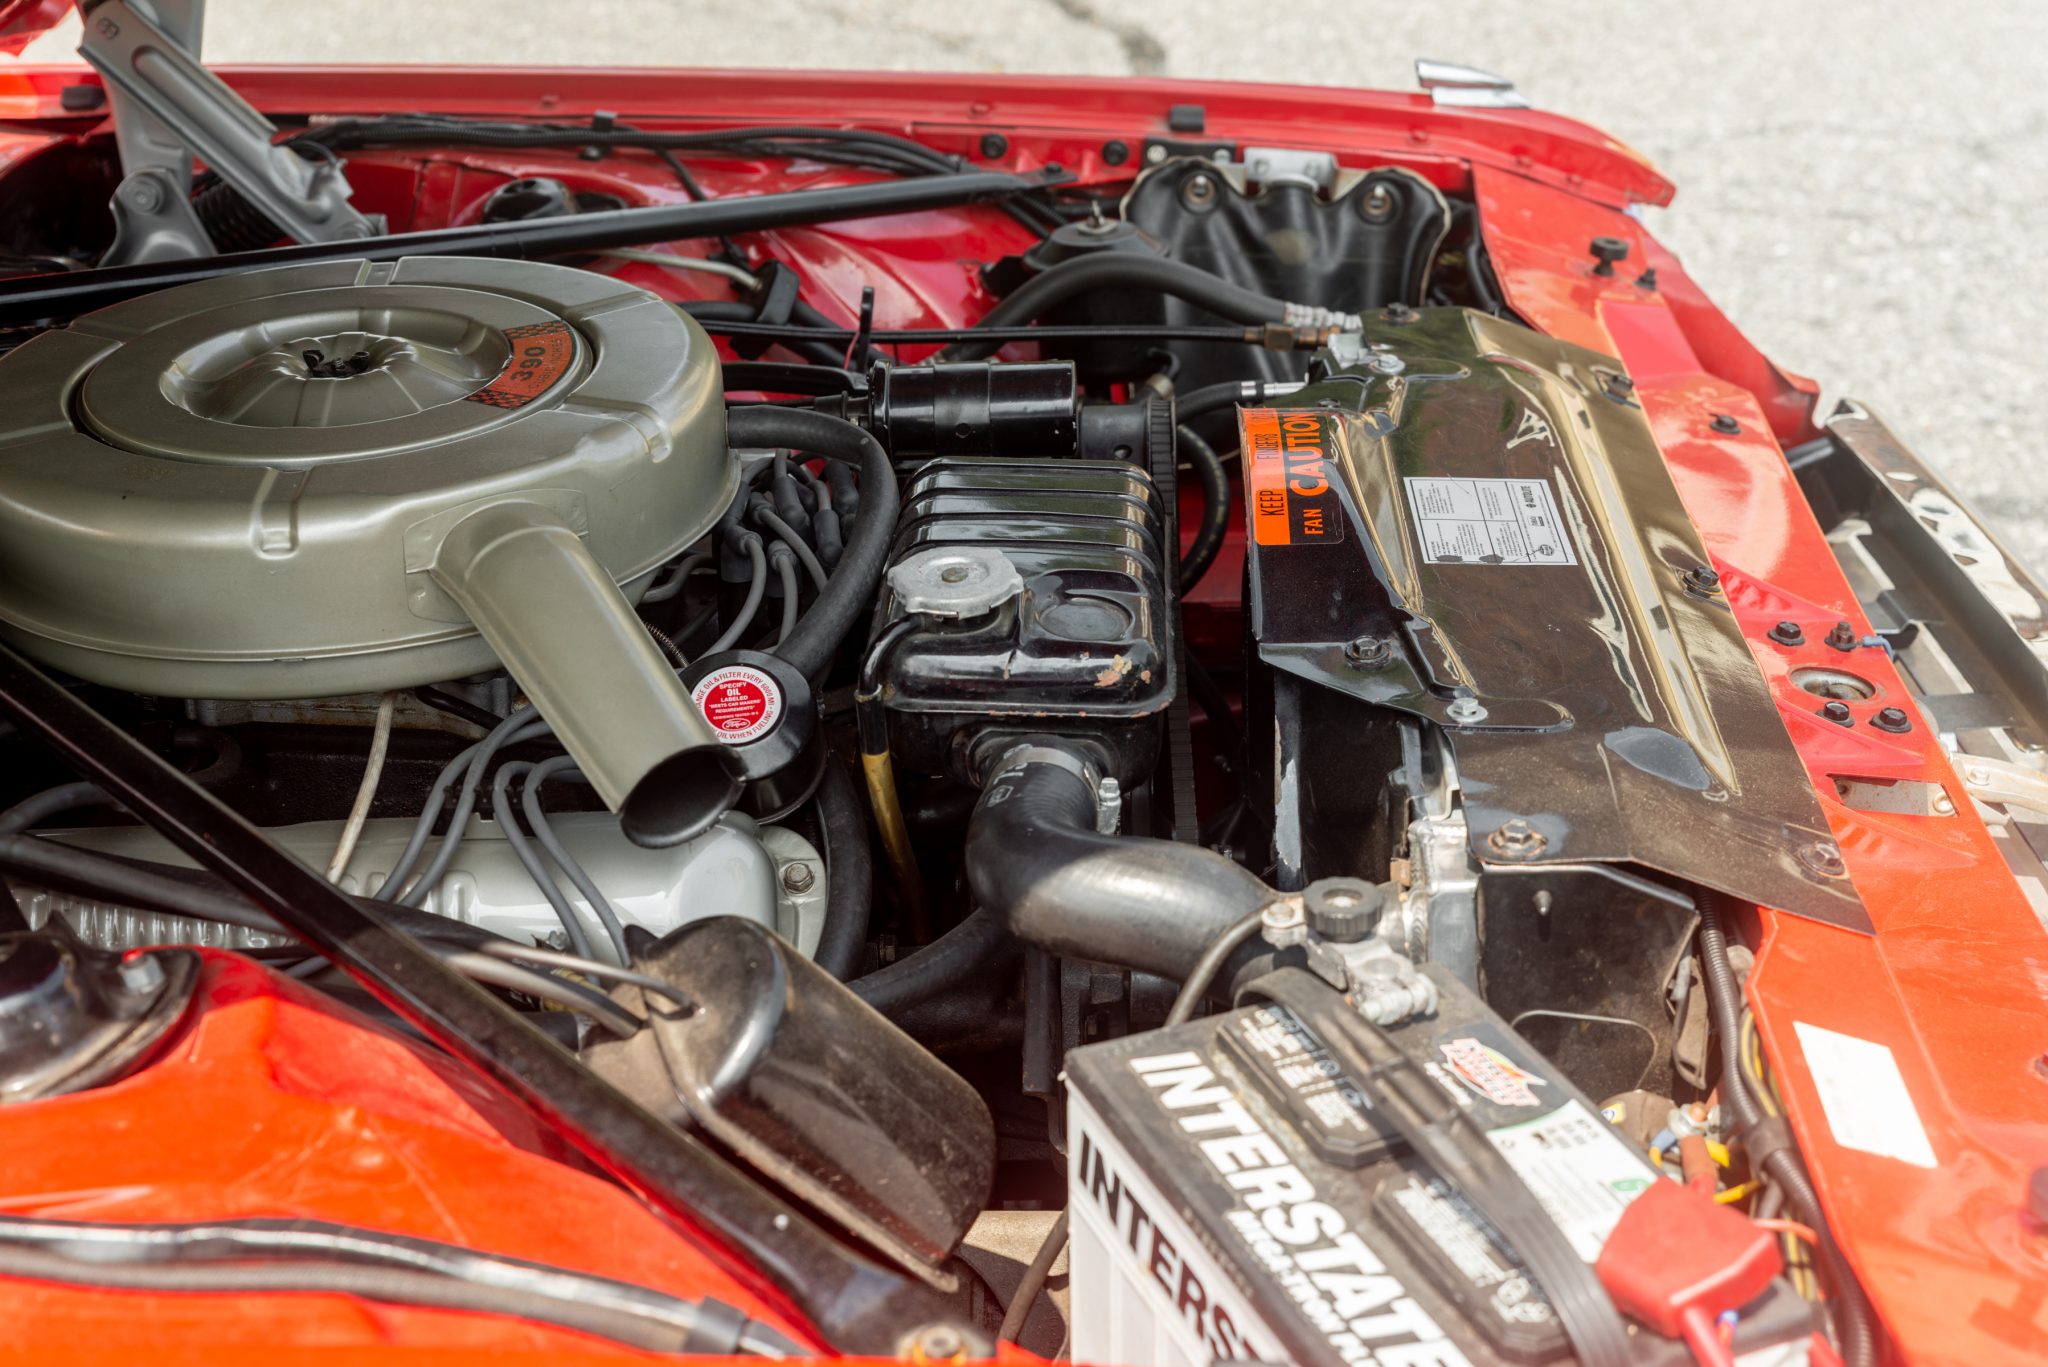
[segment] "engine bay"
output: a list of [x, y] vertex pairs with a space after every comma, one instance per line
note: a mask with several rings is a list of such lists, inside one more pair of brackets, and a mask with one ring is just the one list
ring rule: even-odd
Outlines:
[[[199, 1016], [260, 996], [334, 1048], [464, 1062], [562, 1133], [508, 1144], [644, 1195], [725, 1252], [695, 1309], [534, 1312], [577, 1331], [701, 1352], [976, 1354], [998, 1340], [1088, 1361], [1708, 1362], [1701, 1329], [1625, 1272], [1635, 1241], [1735, 1239], [1714, 1347], [1772, 1361], [1877, 1361], [1877, 1320], [1830, 1229], [1746, 997], [1757, 908], [1835, 943], [1878, 930], [1846, 860], [1834, 804], [1917, 802], [1903, 772], [1818, 788], [1803, 726], [1882, 743], [1928, 726], [1915, 700], [1868, 681], [1912, 643], [1732, 572], [1652, 382], [1588, 330], [1515, 308], [1481, 231], [1482, 187], [1451, 158], [1266, 146], [1205, 133], [1200, 105], [1148, 138], [900, 133], [848, 124], [348, 112], [289, 118], [266, 101], [278, 176], [222, 159], [146, 212], [110, 133], [83, 126], [38, 150], [72, 209], [9, 223], [0, 293], [0, 673], [13, 722], [0, 735], [0, 873], [19, 913], [11, 962], [64, 1007], [0, 1005], [7, 1100], [33, 1106], [145, 1081]], [[1608, 328], [1712, 327], [1661, 247], [1595, 233], [1547, 268], [1614, 296]], [[1711, 420], [1732, 441], [1819, 440], [1774, 377]], [[1779, 671], [1757, 664], [1763, 614], [1808, 704], [1789, 731]]]

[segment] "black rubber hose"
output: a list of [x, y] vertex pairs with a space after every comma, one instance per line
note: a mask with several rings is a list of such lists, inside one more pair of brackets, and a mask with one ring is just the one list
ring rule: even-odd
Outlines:
[[[1024, 283], [979, 321], [975, 328], [1000, 328], [1032, 323], [1071, 298], [1100, 289], [1145, 289], [1169, 295], [1243, 325], [1287, 322], [1290, 308], [1285, 301], [1239, 286], [1200, 268], [1171, 259], [1123, 253], [1106, 253], [1055, 264]], [[953, 342], [934, 358], [941, 363], [984, 359], [1003, 344], [992, 338]]]
[[812, 410], [765, 407], [739, 408], [728, 412], [728, 441], [735, 447], [786, 447], [859, 466], [861, 511], [828, 583], [802, 617], [788, 640], [774, 652], [810, 679], [823, 673], [857, 620], [874, 602], [894, 528], [898, 498], [896, 477], [886, 452], [872, 436], [856, 425]]
[[1184, 595], [1194, 588], [1212, 565], [1224, 541], [1229, 526], [1232, 503], [1228, 476], [1214, 447], [1183, 423], [1177, 429], [1178, 451], [1186, 456], [1197, 476], [1202, 490], [1203, 516], [1193, 541], [1180, 563], [1179, 590]]
[[1096, 832], [1096, 803], [1087, 783], [1061, 763], [1027, 757], [1007, 764], [988, 784], [970, 825], [965, 854], [967, 873], [975, 898], [1017, 938], [1054, 954], [1114, 964], [1184, 982], [1219, 936], [1277, 895], [1257, 877], [1224, 857], [1196, 846], [1157, 839], [1106, 835]]
[[827, 896], [825, 920], [813, 960], [840, 981], [850, 980], [860, 967], [870, 922], [873, 891], [873, 865], [863, 807], [846, 766], [833, 756], [827, 760], [816, 796], [816, 805], [826, 844]]
[[[1830, 1233], [1816, 1189], [1795, 1148], [1777, 1148], [1761, 1164], [1764, 1175], [1777, 1183], [1800, 1220], [1821, 1235], [1823, 1255], [1840, 1310], [1837, 1327], [1847, 1367], [1875, 1367], [1879, 1361], [1879, 1335], [1872, 1308], [1854, 1273], [1840, 1253]], [[1722, 1096], [1734, 1111], [1739, 1131], [1747, 1131], [1765, 1119], [1763, 1109], [1750, 1091], [1739, 1061], [1741, 990], [1728, 955], [1728, 947], [1717, 909], [1709, 902], [1702, 905], [1699, 938], [1712, 1022], [1722, 1052]]]
[[895, 1016], [985, 971], [1012, 946], [1010, 938], [1001, 921], [984, 906], [927, 945], [895, 963], [850, 983], [852, 991], [885, 1016]]

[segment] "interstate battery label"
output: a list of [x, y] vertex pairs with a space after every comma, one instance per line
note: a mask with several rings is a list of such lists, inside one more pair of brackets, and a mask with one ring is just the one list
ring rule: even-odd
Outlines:
[[466, 396], [468, 401], [506, 409], [523, 407], [547, 391], [573, 364], [576, 352], [575, 335], [567, 324], [557, 321], [511, 327], [502, 332], [510, 350], [504, 367], [489, 385]]
[[1239, 413], [1244, 479], [1254, 541], [1260, 546], [1291, 546], [1341, 543], [1345, 538], [1345, 515], [1334, 481], [1334, 426], [1329, 414], [1314, 411], [1243, 408]]

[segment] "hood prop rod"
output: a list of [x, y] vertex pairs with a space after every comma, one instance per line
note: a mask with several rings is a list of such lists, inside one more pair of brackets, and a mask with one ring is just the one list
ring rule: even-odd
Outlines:
[[92, 268], [60, 275], [32, 275], [0, 279], [0, 326], [59, 321], [147, 292], [257, 269], [327, 261], [393, 262], [412, 255], [534, 259], [648, 243], [723, 236], [991, 202], [1066, 182], [1068, 173], [1017, 174], [973, 171], [903, 180], [627, 208], [539, 219], [479, 224], [184, 259]]

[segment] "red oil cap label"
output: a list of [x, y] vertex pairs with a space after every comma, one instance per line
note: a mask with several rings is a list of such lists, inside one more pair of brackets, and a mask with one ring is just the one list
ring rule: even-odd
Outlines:
[[773, 679], [761, 670], [735, 664], [712, 672], [695, 685], [691, 696], [721, 741], [727, 744], [742, 744], [757, 740], [774, 729], [783, 709], [783, 695]]

